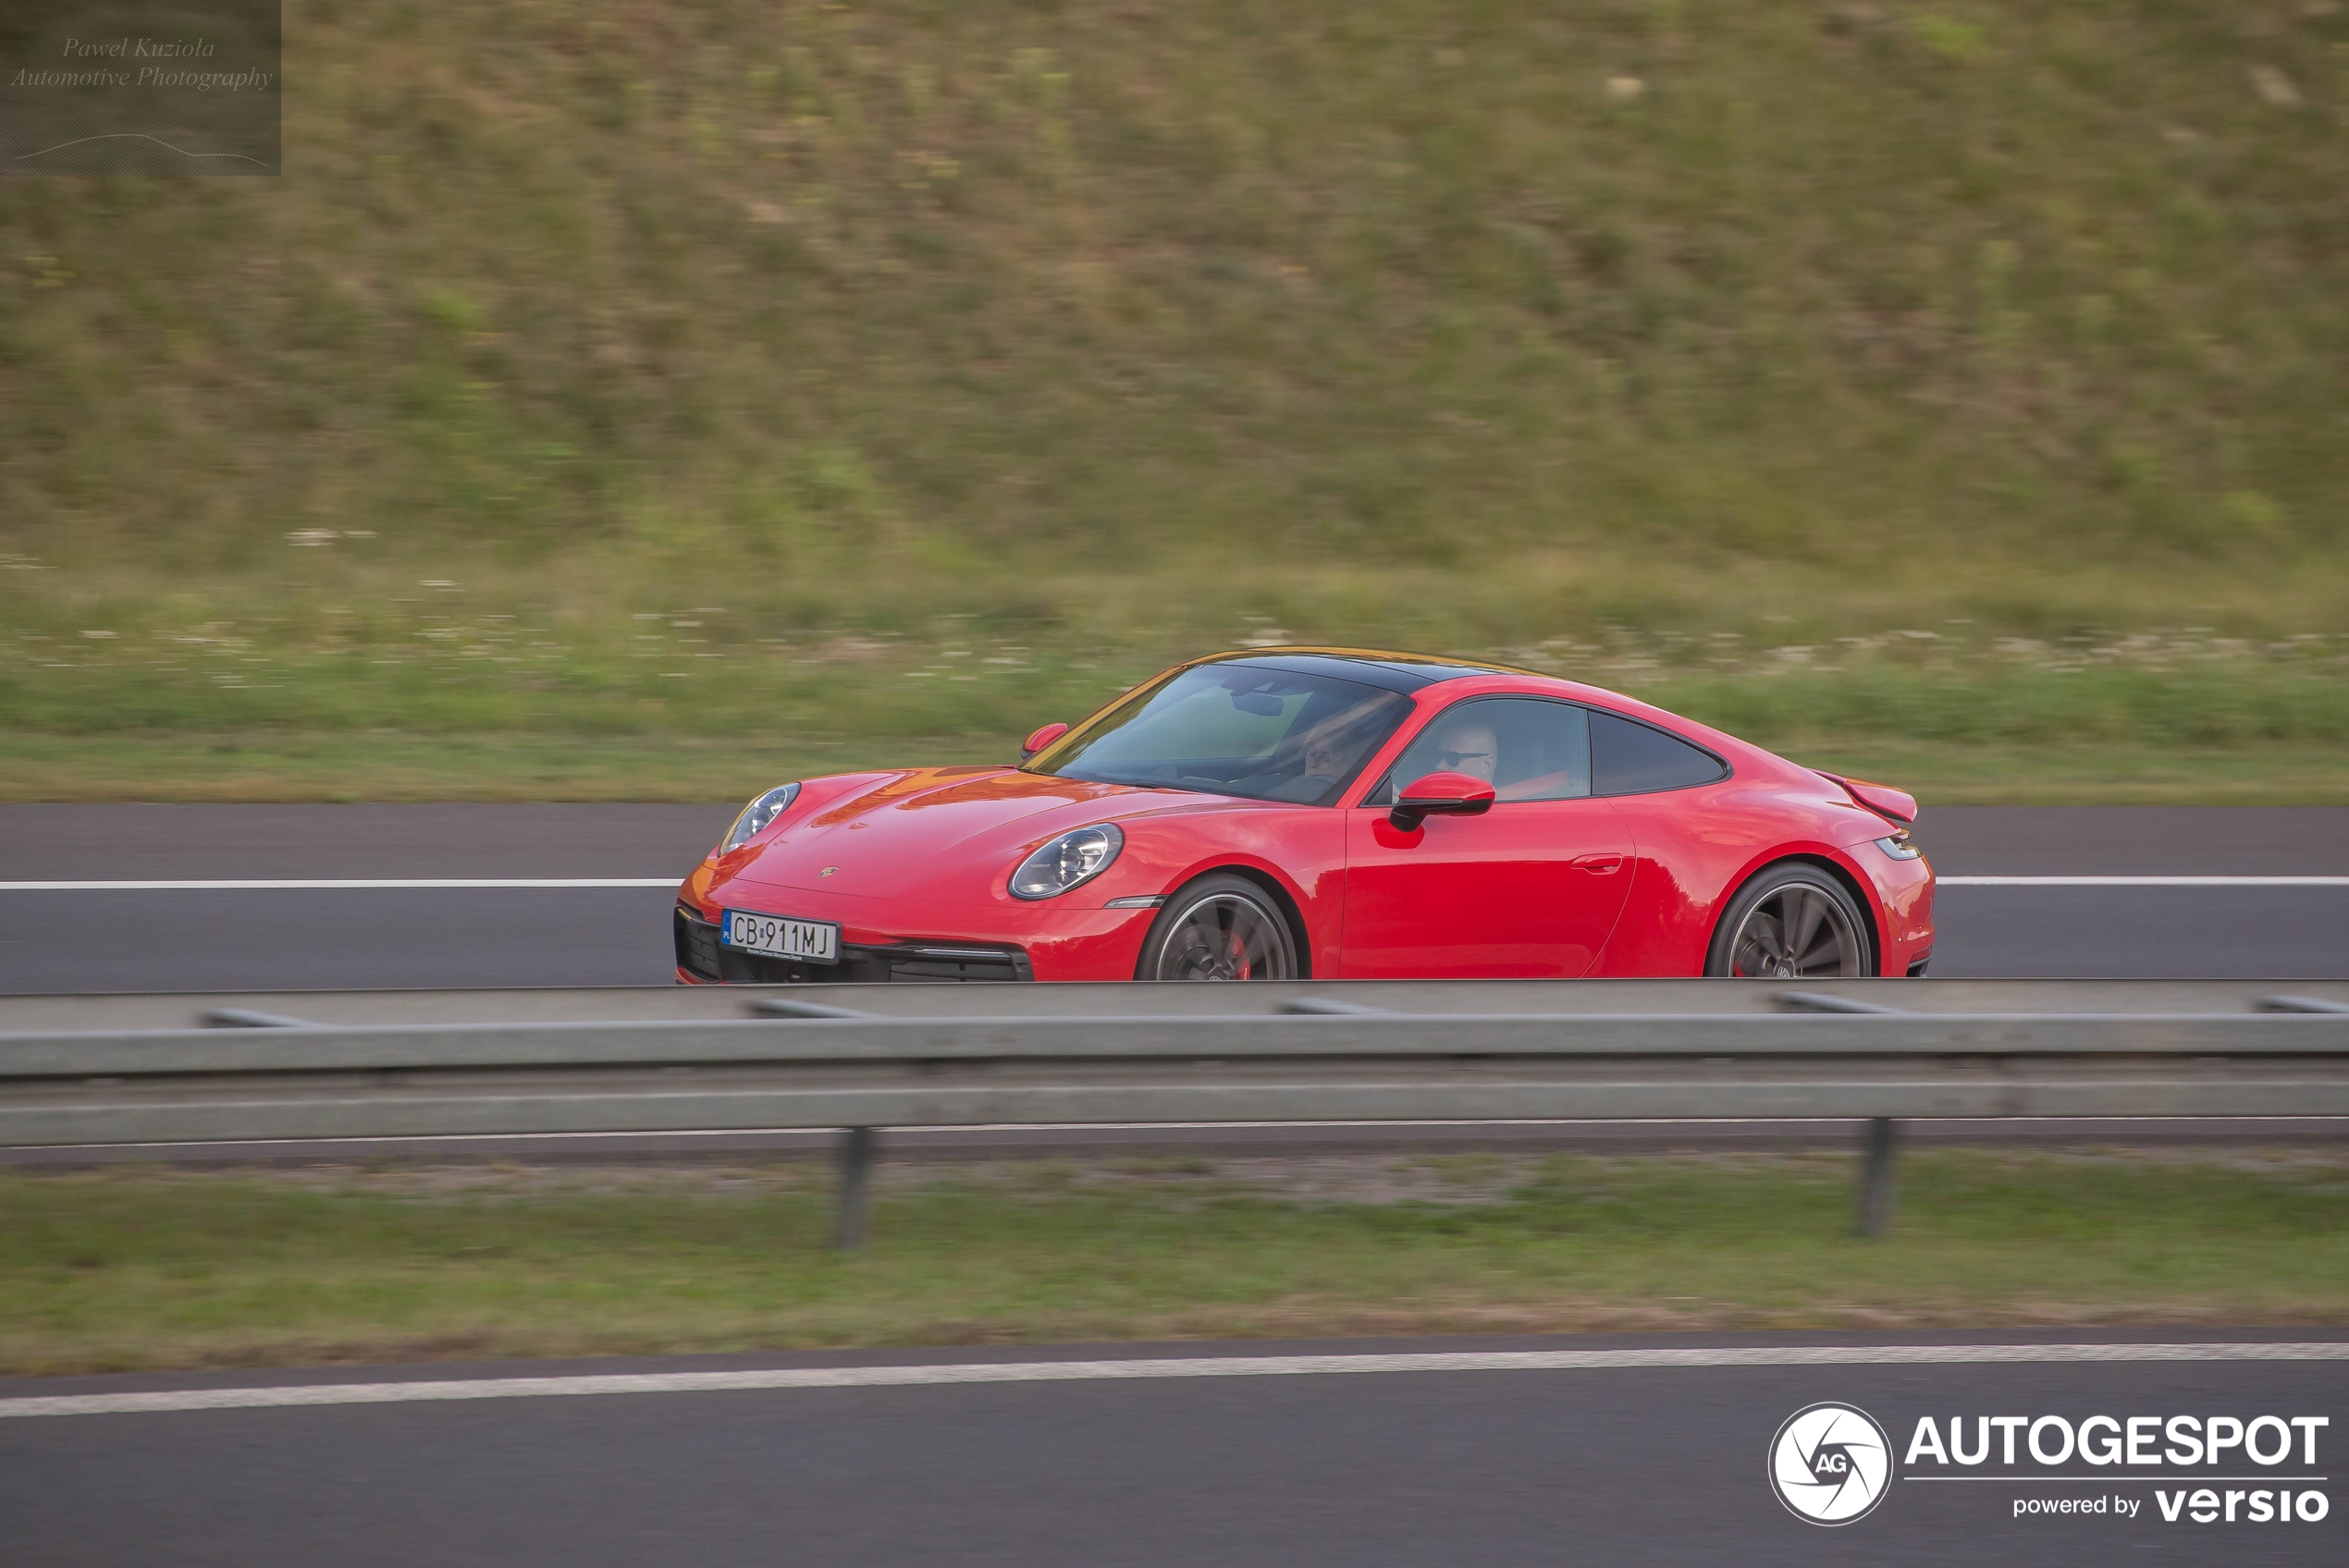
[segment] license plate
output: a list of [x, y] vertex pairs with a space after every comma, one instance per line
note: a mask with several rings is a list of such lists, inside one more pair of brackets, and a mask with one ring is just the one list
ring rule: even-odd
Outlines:
[[836, 963], [839, 959], [840, 926], [836, 924], [787, 918], [749, 912], [728, 910], [723, 914], [720, 937], [724, 945], [734, 949], [815, 963]]

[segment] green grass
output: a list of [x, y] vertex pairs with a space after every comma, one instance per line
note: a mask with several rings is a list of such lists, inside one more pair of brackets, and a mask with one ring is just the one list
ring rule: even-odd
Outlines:
[[[1047, 647], [960, 626], [941, 643], [874, 636], [751, 640], [732, 611], [703, 606], [691, 614], [631, 622], [634, 650], [581, 650], [545, 639], [548, 628], [498, 615], [433, 628], [416, 648], [364, 648], [330, 628], [290, 646], [233, 636], [56, 638], [31, 657], [0, 646], [0, 697], [13, 696], [18, 726], [0, 733], [0, 799], [732, 799], [793, 775], [874, 766], [1008, 760], [1037, 723], [1079, 717], [1184, 651], [1135, 633], [1083, 649]], [[2331, 803], [2349, 796], [2349, 659], [2319, 637], [2257, 644], [2208, 632], [1992, 639], [1958, 629], [1750, 647], [1733, 634], [1554, 638], [1486, 653], [1627, 691], [1812, 764], [1902, 784], [1929, 802], [2129, 802]]]
[[0, 1178], [0, 1366], [17, 1374], [460, 1356], [543, 1356], [796, 1347], [1408, 1332], [2131, 1323], [2349, 1323], [2349, 1168], [2332, 1152], [2145, 1155], [1935, 1151], [1906, 1160], [1897, 1229], [1879, 1243], [1849, 1236], [1851, 1161], [1829, 1155], [1131, 1161], [886, 1170], [868, 1252], [846, 1257], [824, 1250], [828, 1183], [811, 1167], [592, 1171], [310, 1171], [264, 1175], [114, 1172]]
[[719, 742], [666, 737], [290, 733], [264, 730], [205, 734], [66, 736], [0, 734], [0, 802], [51, 801], [293, 802], [591, 801], [707, 803], [728, 809], [785, 779], [879, 766], [1003, 761], [1017, 748], [997, 738], [942, 736], [895, 743]]
[[[783, 779], [873, 767], [1008, 762], [1017, 744], [1004, 736], [944, 735], [856, 741], [727, 741], [660, 736], [340, 734], [269, 731], [70, 736], [0, 732], [0, 802], [65, 801], [275, 802], [593, 801], [712, 803], [728, 809]], [[1789, 743], [1799, 761], [1851, 776], [1896, 782], [1932, 805], [2085, 804], [2349, 805], [2349, 774], [2336, 743], [2301, 742], [2183, 750], [2141, 743], [1927, 744], [1828, 735]]]
[[0, 184], [0, 728], [112, 768], [113, 741], [159, 740], [139, 795], [173, 792], [172, 747], [273, 731], [243, 765], [263, 794], [310, 790], [295, 759], [380, 731], [472, 738], [518, 762], [461, 792], [598, 793], [616, 770], [535, 771], [584, 737], [737, 736], [791, 750], [961, 734], [1001, 743], [1181, 655], [1268, 637], [1533, 657], [1782, 744], [1998, 746], [2028, 771], [2054, 739], [2144, 749], [2226, 795], [2242, 748], [2339, 746], [2349, 717], [2349, 140], [2342, 136], [2349, 11], [2145, 0], [1953, 0], [1925, 9], [1773, 0], [1607, 0], [1562, 9], [1416, 0], [1152, 6], [628, 0], [585, 12], [564, 0], [289, 0], [284, 179], [21, 179]]

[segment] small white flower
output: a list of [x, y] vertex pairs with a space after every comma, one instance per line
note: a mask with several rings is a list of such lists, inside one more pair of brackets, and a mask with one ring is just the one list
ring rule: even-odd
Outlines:
[[2255, 65], [2249, 68], [2250, 79], [2258, 95], [2271, 105], [2283, 108], [2297, 107], [2302, 102], [2301, 94], [2288, 77], [2281, 70], [2271, 66]]

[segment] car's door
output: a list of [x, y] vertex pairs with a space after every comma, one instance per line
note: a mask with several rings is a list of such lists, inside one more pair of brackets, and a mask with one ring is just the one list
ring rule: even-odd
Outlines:
[[[1480, 697], [1458, 702], [1434, 714], [1361, 805], [1348, 810], [1342, 965], [1347, 978], [1576, 977], [1588, 971], [1623, 908], [1631, 874], [1630, 834], [1609, 801], [1593, 796], [1587, 709], [1541, 698]], [[1465, 770], [1494, 782], [1496, 802], [1482, 816], [1433, 816], [1407, 833], [1387, 819], [1395, 790], [1427, 773]]]

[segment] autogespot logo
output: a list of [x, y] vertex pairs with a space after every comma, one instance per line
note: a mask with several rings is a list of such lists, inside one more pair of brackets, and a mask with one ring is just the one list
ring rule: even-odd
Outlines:
[[1882, 1427], [1863, 1411], [1839, 1403], [1821, 1402], [1796, 1412], [1780, 1427], [1770, 1446], [1768, 1464], [1770, 1481], [1778, 1499], [1794, 1515], [1815, 1525], [1833, 1526], [1851, 1523], [1874, 1511], [1889, 1488], [1892, 1468], [1890, 1444]]

